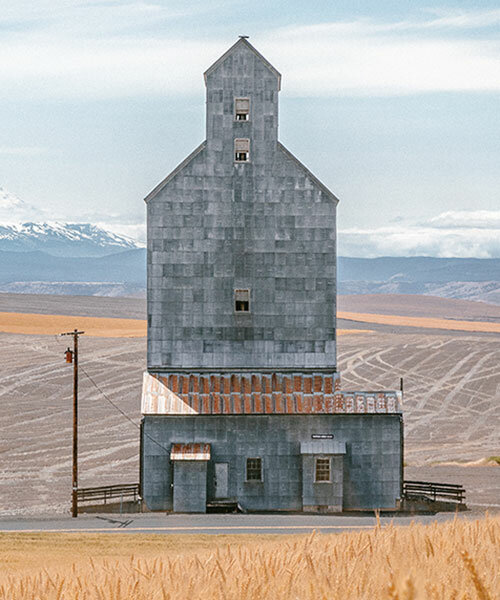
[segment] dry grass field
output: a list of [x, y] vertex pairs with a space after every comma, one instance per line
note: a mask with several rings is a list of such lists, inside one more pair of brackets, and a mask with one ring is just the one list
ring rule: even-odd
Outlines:
[[0, 538], [0, 559], [5, 566], [0, 573], [0, 600], [30, 600], [37, 598], [48, 600], [189, 600], [206, 599], [271, 600], [282, 599], [318, 600], [494, 600], [500, 597], [500, 518], [486, 518], [477, 521], [457, 520], [442, 524], [376, 527], [369, 531], [332, 535], [286, 536], [270, 539], [241, 536], [218, 536], [207, 539], [202, 536], [134, 536], [132, 555], [128, 536], [50, 535], [3, 534]]
[[[500, 468], [495, 466], [467, 467], [434, 465], [446, 461], [473, 461], [500, 454], [500, 338], [499, 334], [432, 330], [373, 325], [375, 331], [339, 336], [338, 359], [344, 389], [393, 389], [399, 386], [399, 378], [404, 376], [406, 441], [405, 450], [409, 478], [462, 483], [467, 487], [469, 503], [500, 505]], [[54, 335], [29, 335], [0, 333], [0, 514], [36, 514], [68, 510], [71, 475], [71, 418], [72, 368], [63, 361], [68, 340]], [[145, 367], [146, 338], [91, 337], [86, 334], [80, 340], [80, 486], [134, 482], [138, 480], [138, 430], [142, 372]], [[92, 297], [74, 299], [80, 315], [128, 320], [129, 316], [140, 318], [143, 301]], [[11, 312], [17, 306], [24, 313], [49, 311], [60, 316], [72, 308], [67, 297], [23, 297], [0, 294], [0, 310]], [[465, 302], [464, 315], [469, 320], [481, 317], [495, 318], [487, 304]], [[457, 318], [460, 301], [452, 301], [450, 308], [439, 299], [439, 309], [446, 318]], [[390, 304], [376, 306], [377, 314], [396, 314], [402, 299], [398, 297]], [[352, 301], [356, 311], [369, 313], [369, 302]], [[126, 419], [107, 400], [115, 403], [132, 419], [136, 426]], [[418, 310], [418, 302], [413, 300], [406, 312]], [[79, 318], [65, 329], [83, 327]], [[430, 312], [436, 319], [438, 314], [435, 302]]]
[[449, 319], [425, 317], [417, 317], [368, 313], [362, 313], [346, 311], [338, 311], [337, 315], [339, 319], [365, 323], [372, 323], [385, 325], [411, 327], [422, 329], [438, 329], [458, 331], [490, 333], [500, 334], [500, 323], [475, 321], [455, 320]]
[[33, 335], [55, 335], [64, 331], [71, 331], [77, 328], [84, 330], [86, 335], [92, 337], [143, 337], [147, 334], [146, 320], [113, 318], [42, 314], [10, 312], [0, 312], [0, 331], [6, 333], [13, 333]]
[[405, 315], [415, 317], [433, 317], [441, 319], [456, 319], [463, 320], [500, 322], [500, 306], [481, 302], [420, 295], [370, 294], [365, 295], [338, 295], [338, 311], [345, 311], [391, 315]]

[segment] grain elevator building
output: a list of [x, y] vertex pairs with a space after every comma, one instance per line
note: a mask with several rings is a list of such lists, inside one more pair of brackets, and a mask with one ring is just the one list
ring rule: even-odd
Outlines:
[[351, 509], [395, 508], [402, 486], [402, 420], [400, 391], [342, 392], [336, 365], [336, 198], [301, 162], [278, 141], [278, 97], [282, 76], [245, 38], [241, 38], [206, 71], [206, 139], [146, 197], [148, 226], [148, 366], [142, 390], [141, 485], [148, 509], [203, 513], [211, 503], [238, 502], [245, 510], [293, 510], [338, 512]]

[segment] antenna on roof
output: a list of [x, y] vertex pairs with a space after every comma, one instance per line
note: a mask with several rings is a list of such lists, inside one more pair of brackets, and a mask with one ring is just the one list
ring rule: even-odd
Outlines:
[[247, 39], [250, 37], [247, 35], [239, 35], [239, 38], [242, 39]]

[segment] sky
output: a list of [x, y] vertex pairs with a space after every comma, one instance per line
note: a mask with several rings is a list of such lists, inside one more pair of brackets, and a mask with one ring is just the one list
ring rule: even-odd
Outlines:
[[425, 3], [418, 0], [254, 1], [244, 4], [225, 0], [159, 1], [0, 0], [0, 188], [0, 220], [91, 222], [144, 241], [145, 195], [205, 138], [205, 93], [202, 73], [243, 34], [282, 74], [279, 139], [341, 200], [338, 208], [339, 254], [346, 256], [448, 256], [500, 257], [500, 10], [498, 1]]

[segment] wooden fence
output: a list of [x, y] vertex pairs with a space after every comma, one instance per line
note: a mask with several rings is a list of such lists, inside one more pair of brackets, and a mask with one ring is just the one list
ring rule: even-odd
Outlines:
[[405, 498], [410, 500], [415, 499], [422, 499], [423, 497], [429, 500], [436, 501], [436, 500], [457, 502], [459, 504], [463, 504], [465, 500], [465, 490], [463, 486], [455, 484], [440, 483], [416, 481], [404, 481], [403, 490], [403, 494]]
[[78, 489], [77, 496], [79, 504], [87, 502], [102, 502], [105, 504], [112, 499], [129, 500], [137, 501], [140, 497], [140, 488], [139, 484], [124, 484], [120, 485], [115, 485]]

